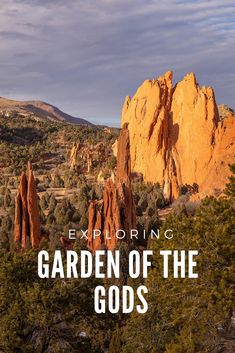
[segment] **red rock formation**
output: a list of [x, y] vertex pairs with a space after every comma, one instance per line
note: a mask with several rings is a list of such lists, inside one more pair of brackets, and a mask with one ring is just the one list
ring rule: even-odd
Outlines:
[[29, 236], [29, 217], [27, 207], [27, 180], [26, 176], [24, 172], [22, 172], [20, 182], [20, 186], [19, 190], [21, 199], [21, 204], [22, 220], [21, 225], [22, 223], [22, 235], [21, 244], [23, 248], [25, 248], [27, 243], [27, 239]]
[[[104, 224], [103, 233], [105, 238], [104, 241], [108, 249], [113, 249], [117, 243], [116, 232], [121, 229], [128, 231], [124, 226], [123, 219], [121, 219], [122, 213], [125, 217], [120, 201], [118, 190], [116, 186], [111, 179], [106, 181], [104, 190], [103, 199], [103, 218]], [[124, 239], [127, 240], [129, 239]]]
[[120, 203], [118, 195], [118, 190], [117, 188], [111, 179], [110, 179], [105, 182], [105, 184], [103, 196], [103, 200], [97, 201], [91, 200], [88, 213], [88, 248], [93, 252], [99, 249], [104, 245], [108, 248], [112, 250], [115, 246], [117, 242], [116, 233], [119, 229], [123, 229], [121, 221], [121, 214]]
[[[130, 241], [130, 230], [136, 227], [135, 211], [131, 187], [131, 169], [130, 162], [129, 139], [129, 134], [127, 126], [124, 126], [122, 130], [118, 141], [117, 174], [115, 182], [111, 179], [107, 180], [104, 187], [103, 200], [101, 201], [91, 201], [89, 209], [88, 245], [92, 252], [93, 251], [100, 249], [103, 244], [109, 249], [113, 249], [117, 243], [117, 239], [116, 235], [119, 229], [125, 231], [125, 236], [124, 240], [128, 242]], [[102, 236], [94, 237], [94, 230], [99, 230]]]
[[28, 185], [27, 198], [27, 202], [29, 218], [29, 222], [30, 236], [31, 244], [33, 248], [37, 248], [39, 244], [40, 238], [40, 220], [38, 202], [38, 196], [36, 190], [36, 185], [32, 169], [30, 162], [28, 162]]
[[14, 229], [14, 241], [17, 242], [21, 242], [22, 228], [22, 205], [20, 193], [18, 190], [15, 200], [15, 212]]
[[15, 204], [15, 211], [14, 234], [14, 242], [20, 242], [22, 248], [26, 248], [27, 245], [27, 241], [29, 241], [30, 245], [34, 248], [38, 247], [40, 240], [40, 221], [38, 203], [38, 198], [36, 190], [36, 185], [31, 165], [32, 164], [28, 163], [28, 182], [24, 172], [21, 174], [19, 190], [16, 197]]
[[199, 185], [199, 191], [207, 192], [213, 188], [223, 188], [226, 182], [228, 167], [222, 164], [223, 159], [227, 163], [234, 161], [235, 147], [234, 118], [226, 118], [224, 122], [219, 121], [219, 116], [213, 89], [204, 87], [200, 88], [193, 73], [186, 75], [182, 81], [178, 83], [172, 89], [172, 73], [168, 71], [165, 75], [156, 80], [145, 81], [139, 88], [133, 98], [127, 97], [124, 104], [122, 114], [122, 126], [127, 122], [130, 135], [130, 149], [132, 170], [143, 174], [144, 180], [151, 182], [159, 182], [162, 186], [166, 197], [170, 199], [177, 197], [179, 186], [183, 184], [191, 184], [195, 183]]
[[94, 233], [93, 232], [94, 230], [98, 230], [102, 231], [103, 229], [103, 201], [97, 201], [91, 200], [90, 203], [88, 214], [89, 223], [88, 228], [88, 248], [92, 250], [93, 251], [95, 251], [101, 248], [102, 243], [104, 243], [104, 238], [102, 233], [101, 236], [94, 237]]
[[116, 181], [118, 190], [118, 194], [121, 211], [121, 215], [123, 227], [128, 233], [130, 229], [136, 228], [136, 218], [135, 209], [132, 192], [131, 181], [131, 168], [130, 147], [130, 143], [128, 125], [124, 124], [121, 130], [120, 135], [118, 141], [117, 164], [117, 168]]

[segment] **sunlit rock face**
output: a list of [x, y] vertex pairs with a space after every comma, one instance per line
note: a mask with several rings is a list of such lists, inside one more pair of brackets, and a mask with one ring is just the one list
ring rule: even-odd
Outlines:
[[147, 80], [139, 87], [133, 98], [126, 97], [122, 112], [122, 125], [128, 124], [130, 139], [131, 170], [143, 174], [144, 181], [158, 182], [162, 185], [165, 197], [171, 200], [177, 197], [180, 185], [197, 183], [199, 187], [199, 192], [209, 193], [212, 189], [224, 187], [230, 169], [224, 164], [233, 163], [235, 155], [235, 132], [234, 128], [235, 120], [232, 112], [228, 112], [228, 116], [222, 121], [220, 120], [213, 89], [204, 87], [200, 88], [193, 73], [188, 74], [178, 83], [173, 87], [172, 81], [173, 73], [168, 71], [164, 76], [154, 80]]

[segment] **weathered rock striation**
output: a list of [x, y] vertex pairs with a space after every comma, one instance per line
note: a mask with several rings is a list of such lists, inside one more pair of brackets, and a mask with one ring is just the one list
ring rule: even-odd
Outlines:
[[[131, 172], [129, 142], [129, 133], [127, 125], [122, 128], [118, 141], [117, 172], [115, 180], [110, 179], [105, 182], [103, 196], [103, 200], [97, 201], [91, 200], [89, 208], [88, 246], [91, 251], [99, 250], [103, 246], [111, 250], [116, 246], [118, 239], [116, 236], [118, 231], [121, 230], [125, 232], [124, 241], [130, 242], [130, 230], [136, 228], [136, 218], [131, 186]], [[101, 236], [94, 236], [95, 232], [99, 232]], [[123, 234], [119, 234], [120, 238]]]
[[36, 190], [36, 184], [31, 164], [28, 161], [28, 179], [26, 176], [25, 172], [22, 172], [20, 180], [20, 184], [18, 192], [16, 196], [15, 205], [14, 237], [14, 242], [20, 243], [22, 248], [26, 248], [29, 243], [33, 248], [37, 248], [40, 242], [41, 236], [40, 220], [38, 202], [38, 198]]
[[133, 98], [126, 97], [122, 112], [122, 126], [127, 123], [130, 136], [130, 150], [132, 171], [143, 174], [144, 180], [148, 182], [159, 182], [163, 188], [165, 197], [171, 200], [177, 197], [180, 185], [197, 183], [199, 187], [199, 192], [209, 193], [215, 188], [224, 188], [229, 171], [226, 164], [234, 162], [235, 152], [235, 119], [232, 113], [225, 120], [220, 120], [213, 89], [204, 87], [200, 88], [196, 81], [194, 73], [187, 74], [184, 79], [173, 87], [172, 82], [173, 72], [168, 72], [163, 76], [154, 80], [147, 80], [139, 87]]

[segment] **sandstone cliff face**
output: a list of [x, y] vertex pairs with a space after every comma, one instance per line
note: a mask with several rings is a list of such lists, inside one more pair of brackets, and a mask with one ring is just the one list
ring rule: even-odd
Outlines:
[[14, 242], [20, 242], [22, 248], [26, 248], [28, 242], [33, 248], [37, 248], [39, 246], [40, 238], [40, 221], [38, 203], [38, 198], [36, 190], [36, 185], [31, 165], [29, 161], [28, 166], [28, 181], [25, 172], [21, 174], [19, 190], [18, 191], [15, 202], [15, 210], [14, 233]]
[[218, 126], [215, 132], [215, 136], [214, 149], [210, 163], [208, 164], [208, 168], [205, 180], [201, 183], [201, 192], [206, 193], [211, 189], [215, 189], [223, 190], [226, 182], [227, 182], [230, 175], [228, 165], [234, 163], [235, 159], [235, 115], [232, 113], [228, 113], [227, 117], [222, 121], [218, 122]]
[[149, 81], [145, 81], [139, 88], [133, 98], [127, 97], [124, 104], [122, 112], [122, 127], [124, 123], [128, 123], [130, 138], [130, 149], [132, 170], [143, 173], [144, 179], [147, 181], [154, 181], [156, 178], [163, 179], [163, 174], [166, 167], [166, 157], [168, 134], [168, 115], [172, 92], [172, 73], [168, 72], [157, 80]]
[[[100, 249], [103, 245], [112, 250], [117, 243], [116, 231], [120, 230], [124, 230], [126, 235], [124, 240], [128, 242], [130, 241], [130, 230], [136, 227], [135, 211], [131, 187], [131, 172], [129, 144], [129, 132], [126, 125], [122, 128], [118, 142], [117, 173], [115, 180], [110, 179], [105, 182], [103, 196], [103, 200], [99, 201], [90, 201], [89, 211], [88, 242], [88, 246], [92, 252], [93, 251]], [[102, 236], [94, 237], [93, 231], [96, 230], [100, 230]]]
[[[225, 158], [228, 163], [234, 161], [235, 149], [234, 117], [226, 118], [224, 122], [220, 122], [213, 89], [204, 87], [200, 88], [193, 73], [186, 75], [183, 80], [172, 87], [172, 72], [168, 72], [156, 80], [145, 81], [139, 88], [133, 98], [127, 97], [124, 104], [122, 114], [122, 125], [128, 123], [130, 135], [130, 147], [132, 170], [136, 172], [142, 173], [145, 181], [158, 182], [162, 185], [165, 196], [171, 200], [178, 196], [179, 185], [197, 183], [200, 191], [208, 192], [212, 188], [224, 187], [227, 175], [226, 166], [222, 167], [221, 163]], [[215, 176], [220, 174], [220, 180], [213, 180]]]

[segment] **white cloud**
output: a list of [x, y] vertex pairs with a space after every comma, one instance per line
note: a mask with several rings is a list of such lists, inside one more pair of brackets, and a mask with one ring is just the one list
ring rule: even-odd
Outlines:
[[52, 0], [2, 0], [0, 11], [0, 95], [8, 94], [14, 96], [40, 98], [65, 108], [68, 112], [89, 118], [119, 118], [124, 95], [133, 93], [142, 80], [157, 76], [169, 69], [173, 69], [177, 80], [188, 71], [196, 71], [200, 83], [215, 85], [218, 100], [234, 106], [233, 94], [235, 87], [233, 62], [235, 58], [234, 39], [235, 29], [234, 16], [235, 4], [228, 0], [195, 1], [129, 0]]

